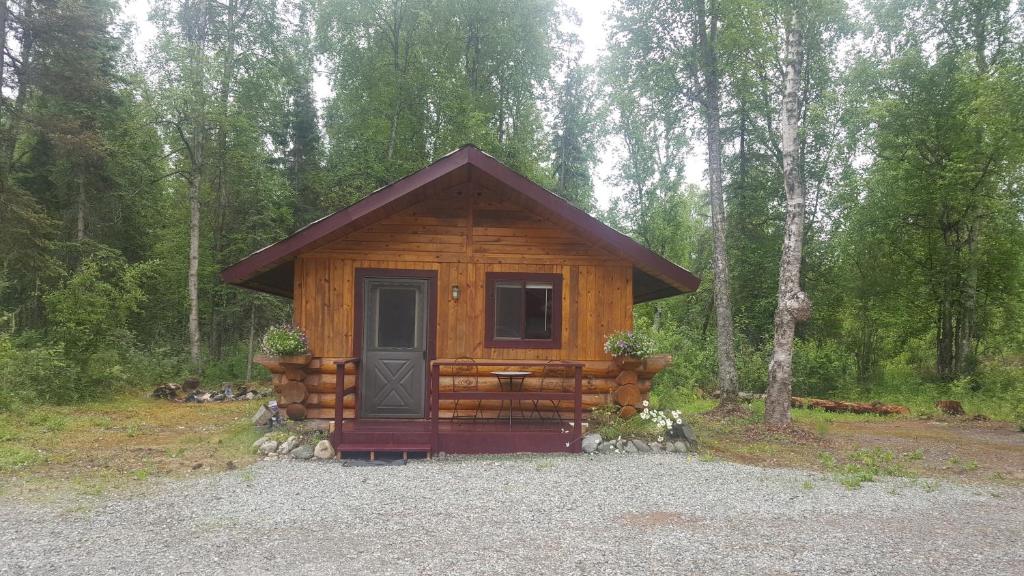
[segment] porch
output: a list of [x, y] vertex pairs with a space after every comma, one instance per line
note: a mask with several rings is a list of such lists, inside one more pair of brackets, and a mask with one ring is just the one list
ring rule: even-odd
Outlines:
[[466, 454], [533, 452], [579, 452], [581, 448], [583, 417], [582, 387], [584, 363], [565, 361], [521, 361], [433, 360], [429, 366], [425, 419], [370, 419], [345, 417], [343, 398], [348, 394], [358, 394], [358, 387], [346, 380], [346, 365], [359, 365], [359, 358], [345, 358], [334, 362], [337, 368], [335, 413], [331, 428], [332, 445], [339, 454], [358, 452], [374, 454], [379, 452], [436, 454], [440, 452]]

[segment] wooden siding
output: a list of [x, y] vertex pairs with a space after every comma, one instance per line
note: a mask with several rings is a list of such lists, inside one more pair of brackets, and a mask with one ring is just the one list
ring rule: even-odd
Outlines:
[[[441, 358], [607, 360], [602, 348], [606, 333], [632, 327], [632, 266], [580, 237], [564, 226], [558, 226], [515, 200], [515, 196], [470, 182], [433, 194], [431, 198], [350, 232], [298, 257], [295, 264], [294, 297], [294, 321], [306, 330], [314, 357], [339, 357], [359, 354], [353, 350], [354, 282], [356, 268], [427, 269], [438, 271], [437, 357]], [[543, 272], [563, 275], [562, 344], [561, 349], [492, 349], [484, 347], [485, 278], [488, 272]], [[451, 285], [460, 285], [461, 297], [457, 303], [451, 300]]]

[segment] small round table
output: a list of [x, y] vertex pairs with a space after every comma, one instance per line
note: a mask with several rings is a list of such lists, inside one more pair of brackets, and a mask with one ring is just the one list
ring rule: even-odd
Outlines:
[[[525, 371], [495, 371], [491, 373], [496, 376], [498, 380], [501, 391], [517, 392], [522, 392], [524, 379], [532, 373]], [[509, 400], [509, 422], [511, 426], [513, 411], [513, 405], [517, 406], [520, 412], [520, 417], [523, 418], [523, 412], [521, 406], [521, 401], [517, 401]], [[500, 419], [504, 403], [503, 399], [499, 405], [498, 419]]]

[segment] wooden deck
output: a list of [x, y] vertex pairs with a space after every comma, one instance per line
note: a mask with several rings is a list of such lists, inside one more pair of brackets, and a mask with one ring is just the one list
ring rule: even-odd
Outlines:
[[333, 444], [340, 453], [389, 452], [481, 454], [491, 454], [525, 452], [567, 452], [579, 450], [579, 436], [569, 424], [557, 421], [519, 420], [443, 420], [437, 423], [437, 447], [432, 447], [432, 424], [430, 420], [357, 420], [344, 420], [340, 435], [332, 433]]

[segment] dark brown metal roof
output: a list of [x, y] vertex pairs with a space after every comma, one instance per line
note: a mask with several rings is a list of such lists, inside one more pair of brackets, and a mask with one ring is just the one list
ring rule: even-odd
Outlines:
[[466, 145], [422, 169], [380, 189], [352, 205], [311, 223], [288, 237], [256, 252], [222, 271], [221, 277], [225, 282], [291, 298], [293, 278], [293, 260], [298, 254], [321, 244], [336, 233], [368, 221], [386, 209], [415, 199], [413, 193], [444, 177], [471, 166], [535, 203], [548, 215], [576, 228], [582, 233], [633, 264], [634, 302], [638, 303], [695, 291], [701, 281], [689, 271], [669, 261], [606, 225], [471, 145]]

